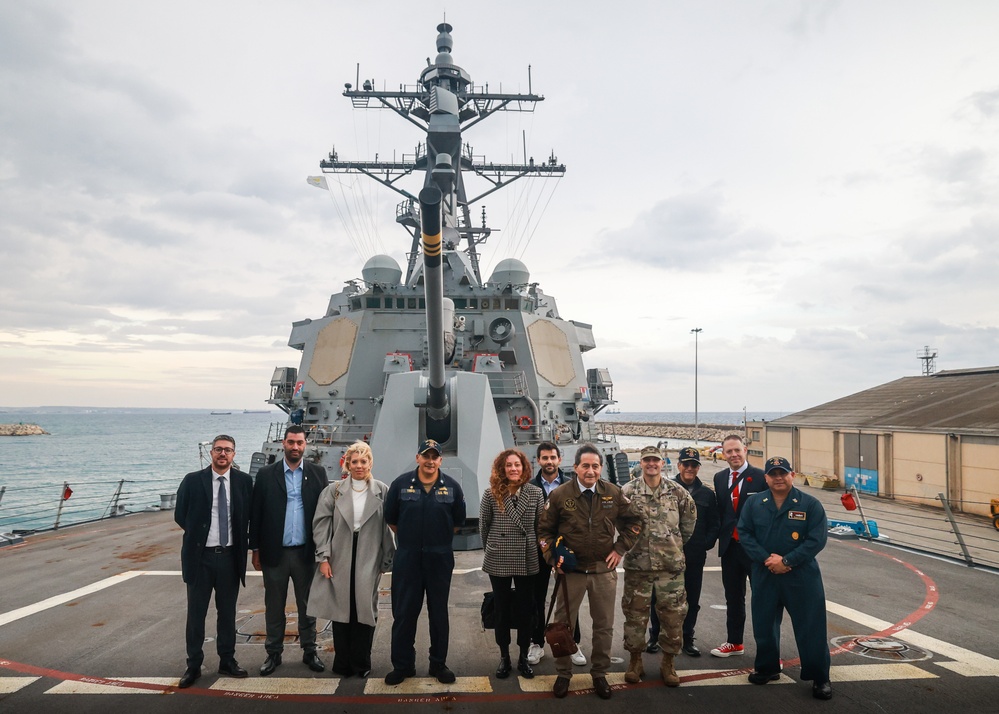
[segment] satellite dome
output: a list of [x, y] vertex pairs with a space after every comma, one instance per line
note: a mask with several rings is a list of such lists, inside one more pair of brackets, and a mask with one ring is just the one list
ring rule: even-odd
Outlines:
[[488, 282], [495, 285], [525, 285], [529, 282], [530, 274], [526, 265], [520, 260], [513, 258], [509, 258], [500, 261], [495, 268]]
[[362, 269], [362, 278], [366, 284], [398, 285], [401, 280], [402, 272], [398, 263], [389, 255], [380, 254], [373, 256], [367, 261]]

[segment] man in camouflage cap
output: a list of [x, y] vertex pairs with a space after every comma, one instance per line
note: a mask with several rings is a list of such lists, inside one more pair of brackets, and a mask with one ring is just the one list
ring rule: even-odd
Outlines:
[[651, 599], [655, 593], [657, 613], [661, 624], [659, 643], [663, 653], [660, 672], [666, 686], [678, 686], [680, 681], [673, 664], [674, 656], [680, 652], [682, 641], [682, 626], [687, 609], [684, 581], [685, 558], [683, 548], [694, 532], [696, 517], [695, 501], [680, 484], [662, 477], [662, 455], [656, 447], [648, 446], [641, 450], [642, 477], [629, 482], [621, 489], [632, 504], [633, 512], [641, 516], [641, 531], [635, 545], [624, 558], [625, 575], [622, 608], [625, 616], [624, 635], [626, 649], [632, 654], [625, 680], [631, 683], [639, 683], [644, 673], [642, 654], [646, 648], [645, 632], [648, 625]]

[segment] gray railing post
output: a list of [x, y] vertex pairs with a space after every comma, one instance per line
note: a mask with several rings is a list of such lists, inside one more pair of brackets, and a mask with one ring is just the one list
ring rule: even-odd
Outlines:
[[964, 559], [969, 567], [974, 567], [974, 562], [966, 546], [956, 521], [955, 520], [948, 501], [943, 493], [939, 493], [938, 498], [942, 503], [943, 507], [951, 526], [953, 532], [962, 551]]
[[65, 500], [66, 500], [65, 495], [69, 486], [68, 482], [64, 482], [63, 486], [60, 492], [56, 519], [53, 527], [54, 531], [58, 529]]
[[2, 503], [3, 496], [6, 490], [6, 486], [2, 486], [1, 488], [0, 486], [0, 503]]
[[858, 490], [855, 484], [850, 486], [850, 490], [856, 502], [859, 514], [865, 530], [867, 538], [869, 542], [873, 541], [873, 537], [865, 515], [864, 514]]
[[124, 481], [124, 479], [120, 479], [111, 500], [111, 509], [110, 516], [113, 517], [117, 515], [118, 511], [118, 506]]

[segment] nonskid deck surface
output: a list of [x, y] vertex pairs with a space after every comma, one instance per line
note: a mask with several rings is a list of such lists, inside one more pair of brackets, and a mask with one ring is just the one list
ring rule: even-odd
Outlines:
[[[213, 642], [208, 641], [203, 676], [190, 690], [175, 689], [184, 665], [185, 590], [179, 571], [180, 532], [168, 514], [145, 514], [31, 538], [21, 546], [0, 550], [4, 582], [0, 602], [0, 711], [102, 711], [138, 701], [128, 695], [169, 694], [141, 699], [144, 708], [167, 707], [180, 696], [187, 708], [235, 707], [241, 698], [256, 708], [282, 708], [305, 702], [322, 702], [378, 709], [408, 704], [481, 711], [515, 706], [535, 710], [556, 706], [607, 707], [593, 692], [588, 666], [576, 667], [568, 702], [555, 702], [550, 692], [556, 671], [550, 653], [536, 667], [535, 679], [494, 677], [498, 653], [490, 632], [480, 629], [478, 610], [489, 579], [480, 571], [481, 552], [459, 553], [452, 586], [449, 664], [459, 679], [446, 686], [427, 676], [425, 654], [429, 645], [424, 616], [417, 634], [417, 676], [391, 688], [381, 679], [389, 669], [390, 605], [386, 589], [374, 643], [372, 676], [366, 680], [314, 674], [301, 663], [294, 614], [290, 612], [283, 666], [267, 679], [256, 672], [263, 659], [263, 589], [260, 577], [252, 572], [240, 596], [238, 660], [252, 675], [243, 681], [217, 676]], [[820, 557], [826, 583], [830, 647], [834, 648], [832, 674], [835, 698], [829, 703], [813, 702], [808, 683], [799, 682], [795, 646], [788, 622], [784, 629], [785, 674], [764, 688], [747, 684], [755, 649], [747, 629], [746, 656], [726, 659], [711, 658], [706, 651], [725, 639], [724, 604], [717, 558], [709, 557], [697, 634], [704, 657], [677, 656], [680, 689], [666, 689], [658, 679], [658, 655], [645, 655], [646, 676], [640, 685], [624, 684], [623, 616], [617, 614], [610, 682], [615, 688], [613, 703], [630, 707], [667, 701], [694, 711], [727, 706], [790, 712], [813, 704], [829, 711], [883, 711], [995, 710], [999, 695], [999, 642], [994, 636], [994, 596], [998, 576], [876, 544], [832, 541]], [[333, 644], [327, 629], [320, 634], [321, 655], [329, 666]], [[588, 622], [584, 604], [582, 650], [589, 657]]]

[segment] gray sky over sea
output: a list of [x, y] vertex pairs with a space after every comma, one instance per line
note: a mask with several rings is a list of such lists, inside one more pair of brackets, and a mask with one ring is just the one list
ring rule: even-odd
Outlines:
[[499, 114], [466, 134], [475, 154], [499, 162], [554, 155], [569, 168], [561, 181], [520, 182], [484, 202], [498, 232], [484, 248], [484, 275], [503, 257], [520, 257], [566, 318], [593, 324], [598, 348], [585, 356], [588, 367], [609, 367], [622, 411], [693, 410], [694, 327], [699, 327], [699, 408], [795, 411], [919, 371], [923, 344], [939, 349], [938, 369], [995, 365], [999, 351], [999, 320], [991, 274], [998, 260], [999, 144], [999, 3], [982, 1], [790, 0], [535, 3], [351, 2], [40, 1], [0, 3], [0, 238], [4, 267], [0, 290], [0, 402], [14, 407], [40, 404], [262, 408], [274, 366], [297, 365], [298, 352], [285, 346], [292, 321], [322, 315], [328, 300], [373, 254], [387, 251], [403, 264], [409, 237], [393, 224], [396, 193], [347, 177], [327, 194], [304, 181], [333, 147], [343, 159], [403, 158], [422, 138], [417, 129], [388, 111], [354, 112], [340, 92], [359, 73], [380, 88], [414, 84], [435, 49], [436, 26], [448, 9], [456, 63], [493, 91], [529, 91], [546, 95], [535, 114]]

